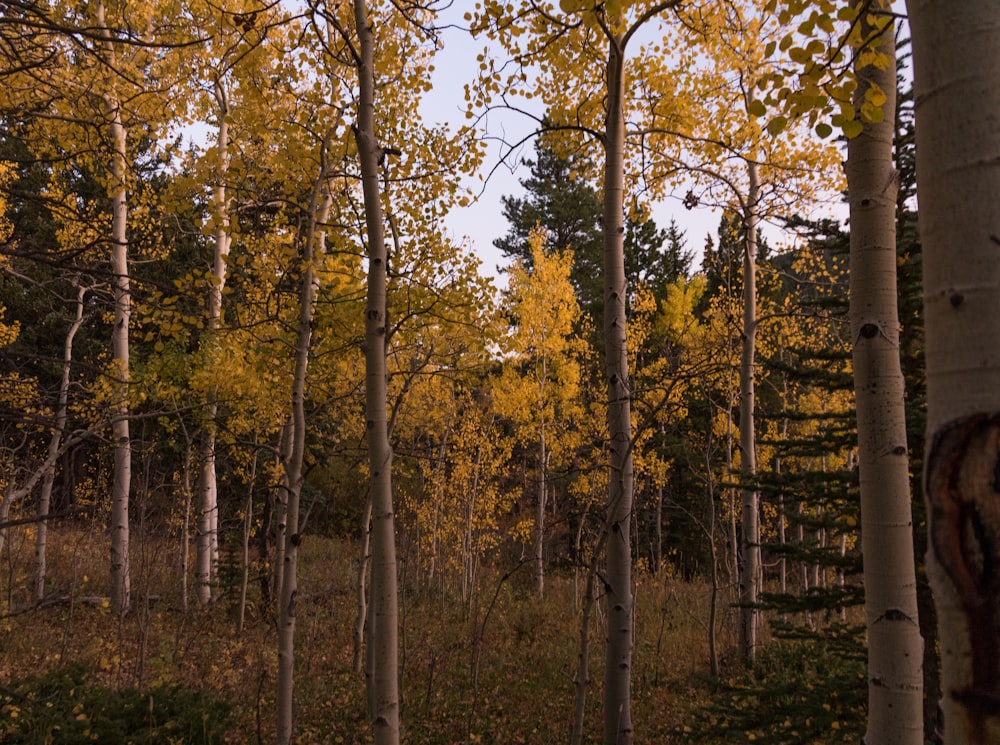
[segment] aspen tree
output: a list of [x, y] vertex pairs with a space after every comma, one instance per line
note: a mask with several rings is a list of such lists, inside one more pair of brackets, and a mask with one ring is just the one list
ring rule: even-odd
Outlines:
[[509, 288], [516, 325], [510, 344], [514, 357], [508, 359], [494, 387], [495, 406], [501, 414], [508, 417], [523, 431], [522, 438], [537, 445], [538, 478], [533, 531], [533, 554], [536, 592], [540, 598], [544, 593], [544, 545], [550, 459], [554, 451], [557, 458], [568, 443], [562, 443], [560, 421], [565, 421], [579, 388], [580, 370], [573, 356], [574, 347], [573, 330], [580, 311], [570, 281], [572, 253], [556, 251], [546, 254], [543, 244], [545, 235], [535, 231], [529, 238], [531, 245], [531, 270], [527, 270], [526, 261], [519, 261], [510, 271]]
[[[231, 244], [229, 208], [230, 198], [227, 192], [227, 173], [230, 161], [229, 140], [230, 97], [227, 82], [221, 78], [215, 78], [212, 94], [217, 107], [216, 156], [218, 160], [218, 170], [212, 196], [213, 217], [216, 227], [213, 237], [213, 257], [208, 301], [207, 338], [211, 344], [218, 332], [222, 315], [223, 292], [226, 280], [226, 266]], [[208, 390], [205, 416], [207, 421], [200, 446], [200, 470], [197, 489], [199, 522], [196, 561], [197, 594], [202, 604], [210, 601], [215, 593], [219, 555], [218, 526], [218, 496], [216, 466], [216, 419], [218, 415], [218, 399], [214, 390]]]
[[73, 346], [74, 338], [84, 322], [84, 305], [88, 288], [80, 284], [77, 288], [75, 316], [67, 332], [64, 342], [62, 369], [52, 433], [50, 437], [47, 453], [47, 461], [36, 510], [39, 521], [37, 528], [35, 544], [35, 575], [33, 595], [35, 601], [39, 602], [44, 598], [47, 567], [48, 517], [56, 471], [56, 462], [64, 446], [66, 439], [65, 429], [68, 421], [70, 379], [73, 360]]
[[357, 73], [359, 90], [357, 119], [354, 130], [361, 170], [368, 255], [367, 305], [365, 315], [365, 355], [366, 425], [371, 483], [372, 527], [372, 591], [370, 620], [373, 648], [368, 651], [372, 658], [369, 698], [376, 745], [398, 745], [400, 738], [398, 676], [398, 607], [392, 479], [392, 449], [388, 440], [386, 346], [388, 328], [387, 307], [387, 255], [379, 179], [378, 162], [387, 155], [377, 137], [375, 123], [375, 52], [374, 35], [365, 0], [354, 0], [354, 21], [358, 39]]
[[907, 5], [913, 45], [919, 221], [923, 258], [927, 383], [927, 446], [924, 480], [928, 516], [928, 572], [937, 606], [945, 745], [983, 745], [1000, 741], [1000, 585], [995, 567], [1000, 566], [1000, 499], [998, 495], [998, 454], [1000, 447], [1000, 272], [997, 197], [1000, 192], [1000, 127], [997, 120], [1000, 109], [1000, 11], [995, 3], [982, 0], [948, 3], [908, 0]]
[[[524, 3], [524, 8], [487, 3], [473, 27], [497, 37], [521, 64], [541, 64], [540, 96], [549, 108], [554, 123], [593, 134], [602, 151], [603, 324], [604, 354], [609, 450], [605, 591], [608, 611], [604, 685], [604, 745], [624, 745], [635, 740], [631, 715], [631, 684], [634, 600], [632, 594], [633, 448], [631, 414], [631, 382], [629, 373], [626, 322], [627, 289], [624, 262], [624, 202], [627, 155], [625, 112], [630, 103], [629, 45], [640, 31], [651, 26], [660, 15], [680, 4], [676, 1], [597, 2], [562, 0], [559, 12], [544, 12], [533, 3]], [[499, 74], [490, 74], [470, 98], [470, 107], [489, 105]], [[523, 83], [519, 71], [507, 83], [512, 89]], [[567, 71], [567, 58], [587, 61]], [[524, 28], [532, 31], [527, 42], [519, 38]], [[484, 58], [482, 64], [485, 71], [495, 64]]]
[[302, 272], [299, 296], [299, 316], [296, 336], [288, 455], [284, 462], [286, 496], [284, 500], [285, 519], [278, 618], [277, 740], [280, 745], [289, 745], [294, 739], [294, 647], [298, 593], [298, 553], [301, 541], [299, 510], [303, 482], [307, 424], [305, 402], [307, 391], [307, 378], [317, 298], [320, 282], [318, 267], [325, 254], [326, 227], [333, 202], [331, 187], [330, 136], [321, 145], [320, 167], [309, 208], [309, 222], [302, 240]]
[[131, 310], [127, 236], [128, 210], [126, 175], [127, 162], [126, 129], [123, 123], [120, 103], [114, 82], [118, 65], [113, 36], [105, 20], [105, 4], [100, 0], [95, 7], [95, 20], [100, 38], [100, 55], [105, 68], [104, 88], [101, 94], [111, 142], [110, 184], [109, 193], [112, 202], [111, 247], [111, 265], [114, 293], [114, 325], [112, 335], [112, 370], [115, 386], [113, 403], [112, 433], [114, 445], [114, 471], [111, 492], [111, 606], [118, 614], [128, 613], [131, 600], [131, 585], [129, 551], [129, 506], [132, 458], [130, 435], [128, 396], [129, 382], [129, 337]]
[[[766, 111], [758, 96], [772, 72], [785, 64], [775, 38], [781, 29], [757, 1], [753, 0], [686, 9], [689, 30], [681, 42], [710, 56], [711, 61], [689, 81], [692, 111], [687, 119], [654, 132], [668, 141], [663, 148], [668, 153], [672, 139], [685, 143], [682, 158], [696, 184], [688, 198], [739, 212], [742, 243], [742, 309], [740, 329], [741, 355], [739, 366], [739, 457], [741, 486], [740, 543], [737, 562], [739, 599], [739, 642], [742, 659], [749, 664], [755, 660], [760, 611], [757, 606], [763, 578], [761, 558], [761, 505], [757, 476], [756, 369], [758, 365], [758, 302], [757, 295], [758, 233], [762, 218], [786, 215], [790, 203], [813, 197], [821, 174], [828, 172], [838, 160], [835, 150], [810, 138], [803, 141], [801, 124], [789, 117], [775, 118], [764, 127], [758, 118]], [[673, 158], [661, 156], [653, 171], [676, 167]]]
[[754, 482], [757, 472], [755, 409], [755, 370], [757, 335], [757, 281], [756, 277], [759, 185], [758, 168], [753, 154], [748, 162], [748, 180], [744, 214], [745, 242], [743, 256], [743, 325], [741, 337], [740, 380], [740, 471], [744, 484], [742, 488], [741, 531], [741, 550], [738, 568], [740, 609], [739, 644], [744, 661], [751, 663], [755, 662], [759, 619], [759, 612], [756, 607], [762, 581], [760, 513], [760, 494]]
[[[229, 210], [231, 198], [227, 192], [227, 173], [230, 162], [230, 131], [231, 101], [228, 83], [221, 75], [212, 80], [212, 97], [216, 106], [216, 133], [215, 152], [217, 160], [217, 171], [212, 190], [212, 219], [216, 227], [212, 239], [213, 251], [207, 313], [206, 336], [209, 344], [213, 343], [219, 330], [223, 307], [223, 292], [226, 280], [227, 264], [231, 243]], [[202, 604], [209, 602], [215, 594], [218, 560], [218, 496], [216, 466], [216, 434], [218, 410], [217, 392], [211, 388], [206, 395], [206, 425], [200, 445], [200, 467], [197, 490], [198, 500], [198, 523], [195, 572], [197, 597]]]
[[888, 15], [889, 2], [876, 2], [863, 11], [859, 20], [864, 44], [854, 64], [858, 82], [855, 99], [863, 126], [861, 133], [848, 140], [847, 173], [851, 235], [850, 296], [861, 496], [861, 528], [868, 641], [868, 727], [864, 739], [865, 745], [894, 744], [920, 745], [923, 741], [922, 690], [922, 644], [918, 624], [904, 402], [904, 387], [899, 355], [899, 324], [896, 300], [896, 192], [899, 180], [893, 162], [896, 79], [894, 27]]
[[[238, 10], [231, 4], [221, 13], [214, 7], [194, 7], [193, 12], [198, 21], [215, 32], [193, 61], [191, 73], [206, 90], [198, 92], [205, 103], [208, 121], [214, 126], [214, 141], [206, 154], [207, 177], [211, 189], [210, 216], [212, 257], [209, 270], [204, 331], [198, 343], [212, 365], [219, 353], [223, 316], [223, 303], [232, 239], [231, 215], [233, 196], [229, 187], [234, 109], [241, 104], [241, 89], [251, 87], [245, 79], [249, 68], [274, 68], [259, 54], [267, 27], [276, 20], [267, 9], [252, 1], [240, 5]], [[219, 514], [216, 455], [219, 409], [219, 386], [210, 384], [204, 392], [203, 428], [199, 445], [199, 468], [197, 486], [197, 530], [195, 563], [196, 595], [203, 605], [217, 596], [219, 550], [218, 520]]]

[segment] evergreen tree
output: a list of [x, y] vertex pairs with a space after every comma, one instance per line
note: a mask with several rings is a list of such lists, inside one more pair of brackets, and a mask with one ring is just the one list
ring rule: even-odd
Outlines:
[[584, 312], [592, 319], [599, 319], [603, 302], [600, 283], [602, 242], [600, 222], [601, 202], [595, 189], [575, 175], [575, 158], [571, 155], [563, 155], [540, 140], [536, 146], [536, 159], [523, 161], [531, 170], [530, 177], [520, 181], [528, 195], [523, 198], [502, 196], [503, 214], [510, 224], [507, 235], [493, 242], [510, 259], [523, 261], [526, 270], [531, 270], [533, 257], [529, 237], [539, 227], [543, 232], [546, 250], [573, 250], [575, 259], [570, 278]]
[[[573, 250], [575, 258], [570, 277], [583, 313], [595, 328], [599, 323], [603, 307], [603, 292], [601, 284], [602, 258], [601, 201], [596, 189], [579, 177], [575, 155], [561, 153], [542, 139], [536, 144], [536, 159], [523, 161], [530, 168], [531, 176], [520, 181], [527, 193], [525, 197], [502, 196], [504, 218], [511, 224], [507, 234], [493, 242], [509, 259], [523, 261], [525, 268], [530, 270], [532, 259], [529, 237], [538, 227], [544, 232], [546, 250]], [[625, 218], [625, 250], [626, 272], [631, 299], [640, 283], [649, 285], [661, 300], [669, 283], [690, 273], [693, 255], [686, 247], [684, 234], [673, 220], [667, 229], [660, 229], [644, 208], [634, 207]]]
[[[701, 269], [706, 278], [706, 289], [696, 310], [699, 316], [703, 316], [713, 298], [722, 295], [735, 299], [742, 295], [742, 271], [743, 253], [745, 245], [743, 221], [739, 215], [726, 210], [721, 217], [715, 240], [708, 234], [704, 248]], [[757, 264], [763, 267], [771, 258], [771, 249], [762, 232], [758, 231], [757, 240], [758, 253]]]

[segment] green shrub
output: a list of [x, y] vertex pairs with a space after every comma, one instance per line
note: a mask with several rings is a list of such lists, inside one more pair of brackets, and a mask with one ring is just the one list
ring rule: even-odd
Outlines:
[[96, 742], [127, 745], [214, 744], [223, 742], [223, 734], [230, 722], [230, 706], [226, 703], [175, 684], [155, 686], [147, 691], [113, 689], [90, 682], [84, 666], [72, 666], [42, 676], [29, 678], [2, 690], [2, 705], [0, 709], [0, 739], [12, 745], [71, 744]]
[[864, 729], [866, 701], [865, 663], [863, 657], [845, 656], [839, 649], [820, 641], [796, 641], [785, 640], [773, 643], [760, 652], [757, 665], [738, 678], [727, 681], [717, 689], [714, 703], [700, 712], [699, 721], [692, 729], [696, 739], [705, 742], [752, 742], [770, 745], [797, 745], [804, 742], [819, 743], [860, 742]]

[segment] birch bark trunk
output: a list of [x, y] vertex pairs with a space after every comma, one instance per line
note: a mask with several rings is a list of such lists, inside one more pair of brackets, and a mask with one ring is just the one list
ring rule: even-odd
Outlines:
[[[547, 447], [544, 414], [539, 433], [539, 480], [537, 490], [536, 510], [533, 541], [534, 545], [534, 555], [536, 590], [538, 597], [542, 598], [544, 594], [545, 577], [544, 556], [544, 537], [545, 513], [547, 498], [548, 452]], [[540, 405], [544, 411], [543, 404], [544, 398], [540, 395]], [[543, 359], [543, 381], [545, 376]]]
[[928, 413], [925, 494], [928, 505], [928, 572], [937, 608], [941, 662], [945, 744], [973, 745], [1000, 742], [1000, 573], [1000, 409], [1000, 214], [997, 209], [1000, 183], [1000, 17], [995, 1], [977, 0], [955, 3], [908, 0], [907, 6], [913, 40], [919, 218], [923, 255]]
[[918, 622], [904, 400], [904, 382], [900, 365], [896, 275], [896, 210], [898, 178], [893, 160], [894, 120], [896, 89], [895, 42], [892, 24], [880, 32], [873, 26], [871, 13], [890, 10], [888, 1], [878, 0], [862, 15], [860, 26], [863, 38], [873, 37], [872, 46], [890, 58], [886, 66], [856, 63], [857, 88], [854, 103], [860, 108], [869, 89], [885, 93], [882, 122], [866, 122], [860, 135], [848, 141], [847, 176], [850, 211], [850, 310], [857, 419], [866, 620], [868, 640], [868, 725], [864, 740], [867, 745], [921, 745], [923, 741], [922, 665], [923, 649]]
[[365, 345], [366, 371], [366, 422], [370, 469], [372, 513], [371, 610], [369, 620], [372, 630], [370, 695], [375, 745], [398, 745], [400, 738], [398, 666], [398, 605], [394, 518], [391, 475], [393, 453], [388, 439], [386, 349], [387, 337], [387, 256], [378, 169], [379, 158], [384, 155], [375, 131], [374, 35], [365, 0], [354, 0], [354, 15], [360, 50], [358, 65], [359, 93], [358, 118], [355, 131], [361, 169], [368, 245], [368, 282]]
[[603, 210], [603, 266], [605, 361], [607, 379], [609, 442], [609, 492], [607, 512], [607, 637], [604, 683], [604, 745], [629, 745], [634, 739], [630, 703], [633, 635], [633, 604], [631, 578], [631, 528], [633, 504], [633, 473], [630, 388], [627, 354], [626, 323], [627, 286], [624, 265], [624, 133], [625, 60], [622, 39], [613, 37], [609, 41], [607, 69], [607, 100]]
[[303, 241], [299, 320], [295, 353], [295, 367], [292, 389], [292, 411], [289, 456], [285, 463], [286, 487], [285, 519], [278, 614], [277, 734], [278, 745], [290, 745], [294, 740], [294, 645], [297, 604], [297, 560], [302, 538], [300, 533], [299, 512], [307, 425], [305, 407], [309, 355], [316, 302], [320, 281], [317, 269], [325, 248], [325, 227], [332, 204], [325, 144], [324, 142], [319, 173], [310, 207], [310, 223]]
[[111, 243], [111, 267], [114, 297], [114, 323], [111, 341], [114, 391], [112, 403], [112, 433], [114, 452], [114, 471], [111, 491], [110, 562], [112, 610], [121, 615], [127, 613], [130, 607], [129, 502], [131, 484], [131, 451], [128, 394], [130, 375], [129, 348], [129, 327], [131, 314], [127, 230], [128, 213], [126, 175], [127, 166], [126, 129], [123, 123], [119, 101], [112, 79], [118, 68], [112, 36], [106, 24], [104, 2], [98, 2], [95, 14], [108, 76], [103, 94], [104, 113], [110, 132], [112, 154], [110, 198], [112, 206]]
[[87, 288], [78, 286], [77, 292], [75, 317], [67, 333], [64, 343], [63, 368], [60, 383], [54, 428], [48, 445], [45, 474], [43, 478], [37, 506], [37, 515], [40, 519], [37, 525], [35, 552], [36, 563], [33, 594], [35, 602], [40, 602], [44, 598], [47, 567], [47, 533], [48, 523], [47, 516], [49, 512], [56, 470], [56, 463], [62, 447], [68, 415], [68, 402], [74, 338], [83, 323], [84, 302]]
[[[198, 531], [196, 545], [196, 591], [200, 604], [210, 603], [217, 595], [217, 578], [219, 558], [218, 527], [218, 495], [216, 465], [216, 421], [218, 414], [218, 402], [216, 392], [210, 389], [205, 396], [205, 428], [202, 435], [200, 459], [201, 463], [198, 487]], [[227, 277], [227, 261], [231, 246], [229, 209], [226, 179], [230, 160], [229, 149], [229, 98], [224, 83], [216, 80], [214, 90], [219, 124], [216, 139], [218, 169], [213, 192], [214, 219], [217, 225], [214, 236], [212, 280], [209, 290], [205, 339], [208, 344], [215, 344], [222, 316], [223, 292]]]
[[757, 228], [758, 222], [757, 207], [759, 187], [757, 163], [751, 159], [748, 163], [748, 190], [744, 211], [743, 302], [743, 323], [740, 372], [740, 469], [743, 486], [741, 490], [741, 554], [738, 566], [740, 607], [739, 612], [739, 643], [742, 659], [747, 664], [753, 664], [756, 657], [759, 611], [756, 607], [761, 583], [760, 522], [759, 492], [753, 483], [756, 478], [757, 468], [755, 426], [755, 363], [757, 318], [756, 299]]

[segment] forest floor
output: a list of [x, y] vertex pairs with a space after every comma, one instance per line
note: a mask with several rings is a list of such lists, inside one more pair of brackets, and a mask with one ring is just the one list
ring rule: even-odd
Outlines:
[[[242, 632], [237, 627], [234, 603], [225, 597], [212, 607], [183, 609], [177, 576], [176, 543], [137, 540], [133, 556], [133, 610], [121, 620], [100, 600], [106, 593], [106, 543], [104, 533], [65, 529], [50, 532], [49, 583], [53, 596], [67, 600], [24, 611], [31, 557], [30, 535], [9, 540], [2, 557], [3, 618], [0, 622], [0, 736], [6, 742], [112, 742], [113, 691], [138, 691], [133, 716], [148, 724], [147, 739], [122, 736], [122, 742], [273, 742], [277, 643], [272, 616], [251, 601]], [[410, 745], [493, 744], [500, 745], [565, 743], [569, 741], [579, 640], [579, 613], [572, 570], [548, 575], [544, 600], [534, 597], [529, 567], [504, 578], [485, 571], [472, 602], [441, 589], [401, 593], [401, 656], [403, 740]], [[737, 684], [731, 608], [720, 602], [718, 624], [722, 679], [711, 679], [708, 652], [709, 586], [640, 574], [637, 580], [632, 714], [639, 743], [688, 743], [713, 717], [709, 712], [722, 686]], [[356, 547], [345, 541], [308, 537], [301, 548], [295, 670], [298, 743], [370, 743], [363, 677], [352, 670]], [[599, 742], [604, 629], [598, 612], [591, 630], [591, 664], [584, 743]], [[176, 734], [167, 740], [153, 724], [173, 717]], [[179, 722], [201, 716], [203, 734], [192, 736]], [[68, 694], [72, 727], [55, 714]], [[84, 698], [78, 690], [88, 686], [108, 692], [104, 698]], [[194, 703], [183, 703], [176, 691], [197, 692]], [[755, 740], [747, 729], [746, 738], [719, 737], [718, 743]], [[250, 598], [260, 598], [259, 588], [250, 587]], [[187, 705], [199, 713], [175, 711]]]

